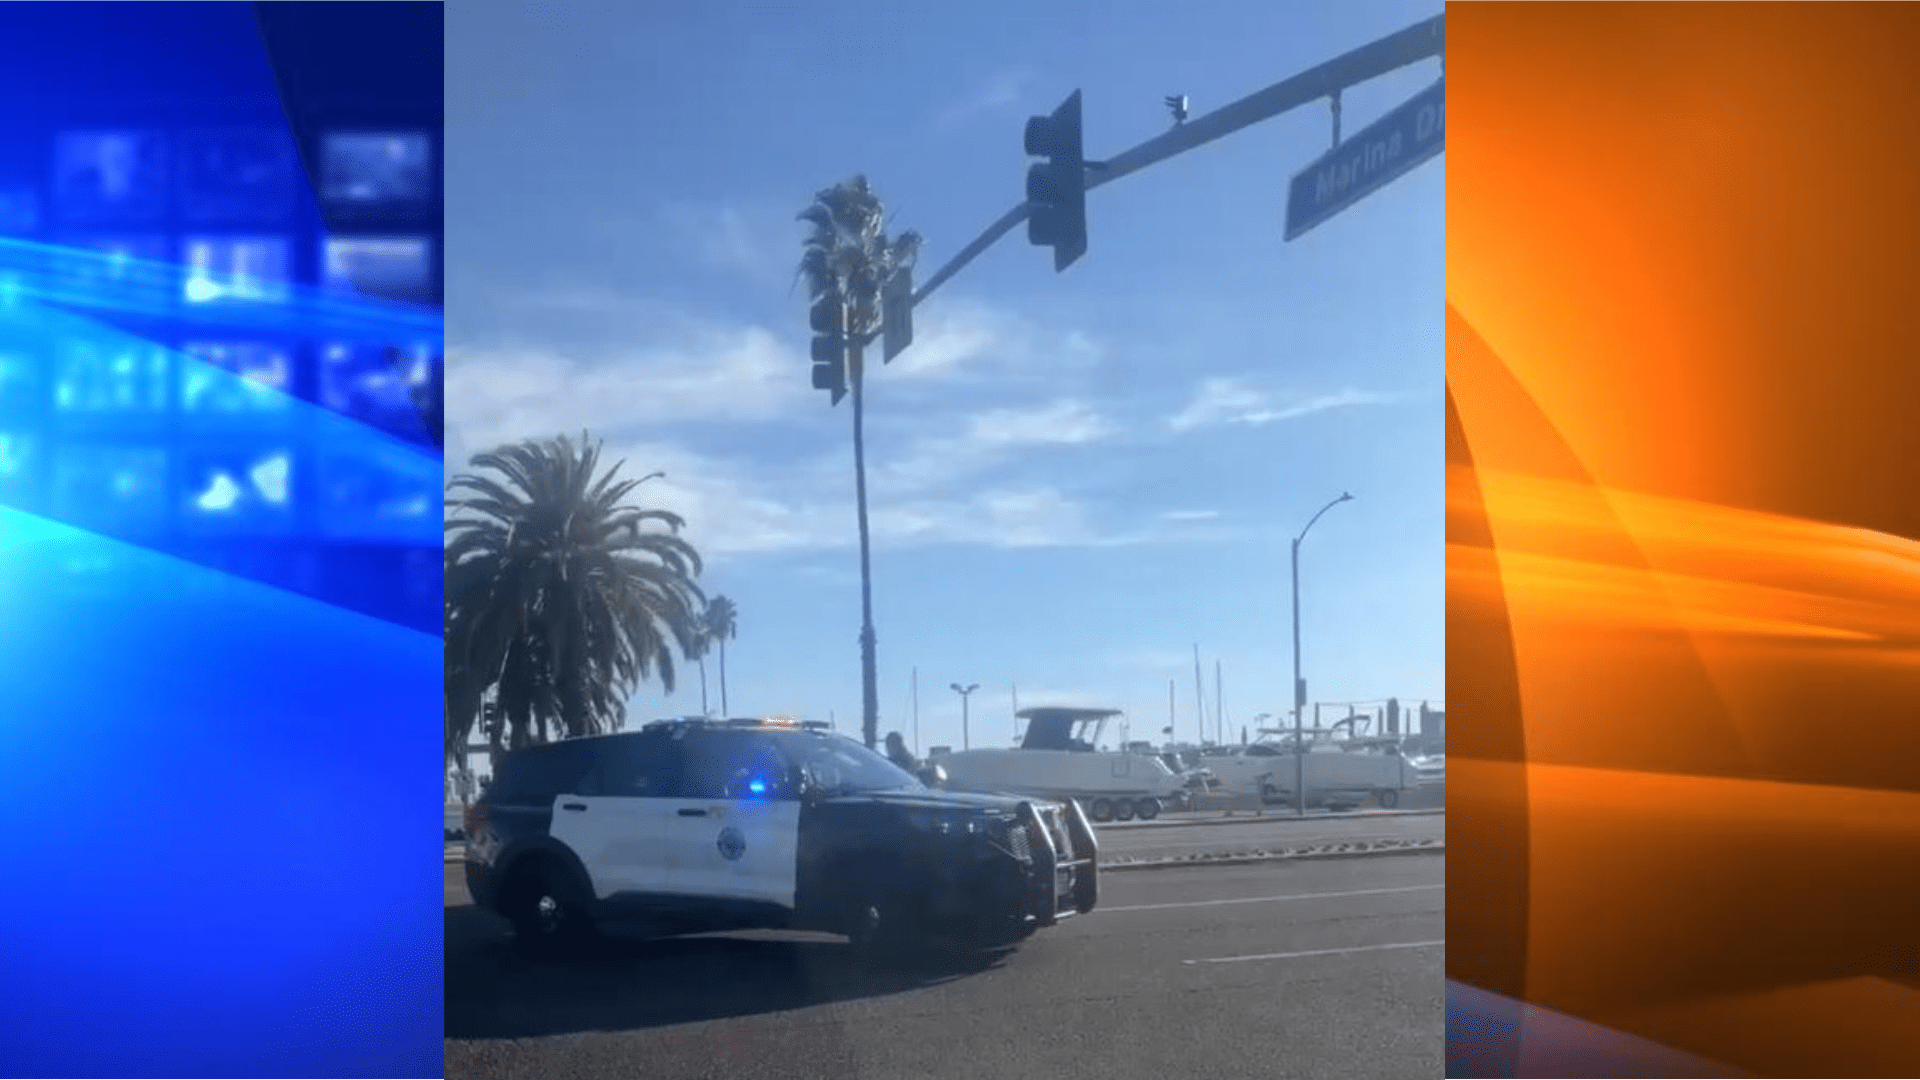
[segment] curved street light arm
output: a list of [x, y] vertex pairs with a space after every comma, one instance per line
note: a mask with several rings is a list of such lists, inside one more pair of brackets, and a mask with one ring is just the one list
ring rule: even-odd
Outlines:
[[1308, 522], [1295, 539], [1296, 544], [1302, 542], [1312, 526], [1329, 510], [1340, 503], [1354, 499], [1350, 493], [1344, 492], [1340, 496], [1334, 499], [1320, 509]]

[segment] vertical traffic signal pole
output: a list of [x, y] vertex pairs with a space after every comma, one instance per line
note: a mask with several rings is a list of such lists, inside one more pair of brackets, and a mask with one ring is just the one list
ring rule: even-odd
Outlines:
[[864, 352], [862, 340], [855, 336], [848, 341], [847, 359], [853, 399], [853, 436], [856, 474], [856, 490], [860, 551], [862, 603], [862, 627], [860, 637], [863, 685], [862, 739], [869, 750], [876, 747], [878, 721], [876, 636], [873, 623], [866, 476], [864, 461]]
[[[810, 325], [814, 335], [811, 346], [813, 388], [828, 392], [835, 407], [851, 391], [853, 398], [853, 433], [860, 554], [862, 623], [860, 635], [863, 683], [862, 737], [869, 749], [876, 745], [878, 719], [876, 641], [872, 613], [870, 551], [864, 447], [864, 335], [853, 332], [855, 327], [874, 320], [855, 321], [860, 315], [843, 295], [829, 293], [816, 300], [810, 310]], [[910, 321], [904, 331], [906, 341], [911, 339]]]

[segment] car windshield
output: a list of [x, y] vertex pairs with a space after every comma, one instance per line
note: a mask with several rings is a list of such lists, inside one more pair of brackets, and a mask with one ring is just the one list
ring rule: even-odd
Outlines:
[[917, 778], [875, 752], [848, 738], [837, 735], [795, 732], [778, 737], [781, 747], [805, 773], [811, 790], [832, 793], [851, 793], [918, 789], [924, 787]]

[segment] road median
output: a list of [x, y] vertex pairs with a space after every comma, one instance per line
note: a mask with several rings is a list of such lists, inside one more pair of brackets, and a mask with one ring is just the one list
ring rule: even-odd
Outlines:
[[1096, 825], [1096, 832], [1148, 830], [1162, 828], [1247, 824], [1282, 824], [1290, 822], [1322, 823], [1332, 821], [1368, 818], [1394, 818], [1444, 816], [1444, 807], [1400, 810], [1361, 810], [1342, 812], [1315, 812], [1302, 817], [1292, 813], [1261, 813], [1252, 811], [1218, 812], [1193, 815], [1163, 816], [1150, 821], [1112, 822]]
[[1138, 857], [1121, 856], [1101, 859], [1101, 869], [1109, 872], [1182, 868], [1215, 865], [1234, 865], [1279, 861], [1302, 861], [1404, 855], [1444, 855], [1445, 843], [1442, 838], [1411, 838], [1363, 842], [1331, 842], [1304, 846], [1211, 851], [1178, 855], [1158, 855]]

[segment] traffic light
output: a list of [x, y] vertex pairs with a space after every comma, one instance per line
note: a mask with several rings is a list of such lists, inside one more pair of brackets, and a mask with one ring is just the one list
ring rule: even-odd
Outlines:
[[1086, 252], [1085, 181], [1086, 165], [1083, 148], [1081, 94], [1077, 89], [1051, 116], [1029, 118], [1024, 141], [1026, 154], [1047, 160], [1031, 165], [1027, 177], [1027, 202], [1034, 204], [1028, 222], [1030, 243], [1054, 248], [1056, 271], [1063, 271]]
[[846, 394], [850, 341], [850, 313], [847, 306], [839, 297], [830, 295], [815, 301], [810, 311], [810, 324], [814, 334], [811, 345], [813, 388], [830, 392], [832, 405], [837, 406]]

